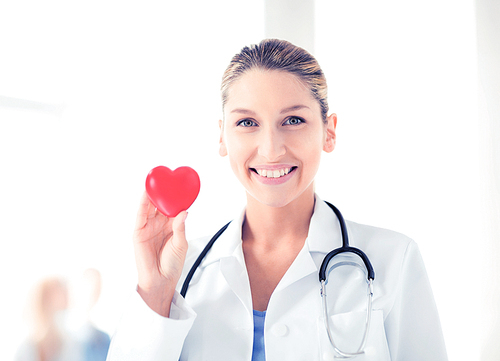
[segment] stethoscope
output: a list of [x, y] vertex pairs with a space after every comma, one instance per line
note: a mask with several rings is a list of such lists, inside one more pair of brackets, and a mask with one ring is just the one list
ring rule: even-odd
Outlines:
[[[374, 270], [368, 258], [364, 252], [357, 248], [349, 246], [349, 242], [347, 229], [344, 218], [338, 209], [333, 205], [325, 201], [325, 202], [333, 211], [336, 215], [340, 224], [342, 239], [342, 246], [329, 252], [324, 258], [319, 271], [319, 279], [321, 286], [321, 293], [324, 316], [324, 320], [329, 339], [337, 355], [343, 358], [348, 358], [363, 354], [370, 325], [371, 319], [371, 312], [373, 296], [373, 290]], [[333, 257], [342, 253], [352, 253], [360, 257], [363, 262], [367, 272], [368, 296], [368, 303], [366, 319], [365, 330], [360, 346], [356, 352], [345, 352], [340, 350], [335, 343], [330, 329], [327, 304], [326, 300], [327, 296], [326, 291], [328, 265]], [[220, 229], [211, 239], [198, 257], [187, 275], [182, 287], [180, 294], [185, 298], [191, 279], [204, 258], [210, 250], [215, 242], [227, 228], [231, 222], [229, 222]]]

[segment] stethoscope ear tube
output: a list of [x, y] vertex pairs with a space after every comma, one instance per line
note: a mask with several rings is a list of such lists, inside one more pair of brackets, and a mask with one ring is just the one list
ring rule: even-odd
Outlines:
[[[326, 280], [326, 270], [331, 259], [336, 255], [340, 253], [347, 252], [357, 254], [363, 261], [367, 270], [368, 276], [367, 275], [368, 280], [374, 280], [374, 270], [368, 258], [364, 252], [359, 249], [349, 246], [348, 234], [344, 218], [338, 209], [330, 203], [325, 201], [326, 204], [333, 210], [337, 217], [340, 225], [342, 237], [342, 247], [336, 249], [327, 254], [322, 263], [319, 273], [320, 282]], [[185, 297], [191, 280], [196, 270], [206, 255], [220, 235], [224, 232], [231, 222], [229, 222], [224, 226], [212, 237], [191, 268], [183, 284], [180, 294]]]

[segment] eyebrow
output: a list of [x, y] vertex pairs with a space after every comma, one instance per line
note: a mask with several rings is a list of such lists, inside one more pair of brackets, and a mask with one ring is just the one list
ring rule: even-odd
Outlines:
[[256, 113], [253, 111], [248, 109], [238, 108], [233, 110], [229, 113], [239, 113], [251, 115], [255, 115]]
[[298, 110], [306, 108], [308, 109], [310, 108], [305, 105], [295, 105], [281, 110], [280, 114], [288, 113], [289, 112]]
[[[305, 105], [295, 105], [290, 107], [282, 109], [280, 112], [280, 114], [289, 113], [287, 112], [295, 111], [306, 108], [307, 109], [309, 109], [310, 108]], [[232, 110], [231, 113], [239, 113], [244, 114], [253, 115], [257, 114], [253, 111], [248, 109], [240, 108], [239, 108]]]

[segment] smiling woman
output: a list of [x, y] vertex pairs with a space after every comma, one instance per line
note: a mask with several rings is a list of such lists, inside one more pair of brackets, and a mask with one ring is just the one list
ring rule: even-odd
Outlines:
[[[224, 119], [220, 121], [219, 154], [228, 157], [232, 170], [246, 191], [246, 208], [214, 236], [187, 242], [185, 232], [186, 211], [172, 219], [159, 214], [144, 194], [138, 211], [134, 239], [138, 284], [112, 342], [109, 354], [109, 361], [138, 360], [314, 360], [358, 356], [357, 360], [412, 360], [443, 361], [447, 358], [436, 308], [425, 269], [417, 246], [412, 240], [398, 233], [345, 221], [337, 208], [322, 201], [315, 192], [314, 181], [323, 152], [333, 152], [336, 142], [336, 114], [328, 114], [325, 79], [315, 59], [304, 50], [285, 41], [269, 39], [244, 49], [234, 57], [224, 74], [222, 92]], [[359, 256], [366, 266], [367, 278], [352, 275], [352, 266], [339, 272], [340, 286], [326, 302], [325, 287], [319, 294], [318, 271], [336, 253]], [[355, 280], [363, 280], [362, 287], [368, 285], [368, 309], [365, 296], [360, 298]], [[341, 258], [341, 262], [330, 268], [357, 264], [353, 259]]]

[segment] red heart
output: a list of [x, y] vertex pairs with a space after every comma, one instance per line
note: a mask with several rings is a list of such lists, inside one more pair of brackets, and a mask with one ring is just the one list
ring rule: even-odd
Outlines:
[[183, 210], [187, 210], [196, 199], [200, 189], [200, 180], [196, 171], [189, 167], [180, 167], [172, 171], [168, 168], [163, 166], [159, 166], [152, 169], [149, 173], [146, 180], [146, 191], [150, 200], [157, 209], [163, 214], [168, 217], [174, 217]]

